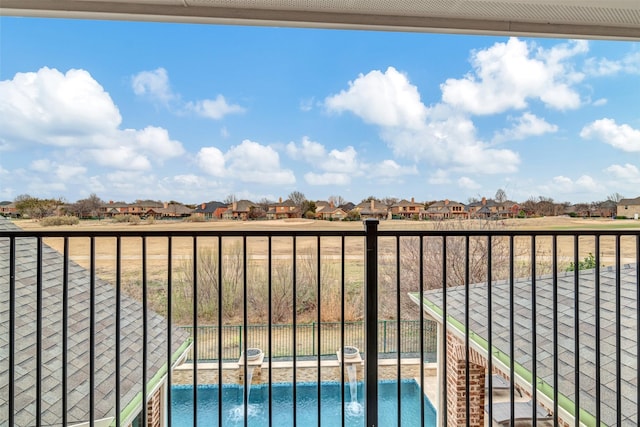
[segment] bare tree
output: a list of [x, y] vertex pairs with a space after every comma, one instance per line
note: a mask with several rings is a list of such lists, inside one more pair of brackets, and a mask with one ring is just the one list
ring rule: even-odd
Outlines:
[[226, 196], [223, 202], [224, 203], [227, 205], [231, 205], [232, 204], [238, 200], [235, 194], [230, 194]]
[[505, 202], [507, 199], [507, 195], [504, 189], [500, 188], [496, 191], [496, 192], [494, 197], [496, 201], [496, 202], [501, 203]]
[[304, 210], [307, 199], [305, 195], [302, 192], [298, 191], [293, 191], [288, 195], [288, 199], [292, 201], [294, 203], [298, 210], [300, 216], [304, 215], [305, 210]]
[[292, 191], [288, 196], [288, 197], [292, 202], [298, 206], [302, 206], [302, 205], [307, 199], [305, 195], [302, 192], [298, 191]]
[[382, 198], [381, 201], [385, 206], [390, 207], [394, 205], [398, 202], [398, 198], [394, 197], [387, 196], [387, 197]]
[[607, 197], [608, 202], [609, 201], [611, 201], [616, 203], [616, 204], [620, 202], [625, 197], [621, 194], [616, 192], [611, 194]]
[[85, 199], [81, 199], [77, 201], [73, 204], [69, 206], [70, 213], [72, 213], [80, 218], [91, 217], [96, 217], [100, 215], [100, 207], [105, 203], [93, 192], [89, 197]]
[[331, 204], [331, 201], [335, 207], [338, 207], [343, 205], [347, 202], [346, 201], [342, 196], [335, 195], [333, 195], [329, 197], [328, 200]]

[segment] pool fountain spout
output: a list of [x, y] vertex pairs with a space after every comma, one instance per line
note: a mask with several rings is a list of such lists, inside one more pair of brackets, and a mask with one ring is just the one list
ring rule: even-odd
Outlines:
[[[238, 378], [239, 379], [238, 383], [242, 384], [246, 387], [247, 393], [246, 401], [247, 405], [246, 412], [249, 417], [256, 415], [256, 409], [249, 404], [250, 393], [255, 369], [261, 367], [264, 358], [264, 354], [262, 350], [258, 348], [248, 348], [246, 352], [242, 352], [238, 364], [239, 373]], [[245, 409], [243, 403], [242, 405], [234, 407], [230, 412], [230, 418], [234, 423], [244, 418]], [[245, 362], [246, 364], [246, 378], [243, 378]]]
[[345, 365], [349, 381], [350, 401], [346, 406], [347, 413], [352, 416], [360, 416], [363, 412], [363, 406], [358, 402], [357, 395], [357, 365], [363, 363], [358, 348], [351, 346], [345, 346], [342, 352], [339, 349], [337, 353], [338, 357], [338, 360]]

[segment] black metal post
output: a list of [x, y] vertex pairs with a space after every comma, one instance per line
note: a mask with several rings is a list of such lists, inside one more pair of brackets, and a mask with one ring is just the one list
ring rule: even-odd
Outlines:
[[378, 427], [378, 422], [378, 300], [378, 282], [377, 278], [378, 264], [377, 256], [378, 252], [378, 227], [379, 221], [374, 219], [368, 219], [364, 221], [366, 234], [365, 277], [365, 388], [366, 407], [365, 420], [365, 427]]

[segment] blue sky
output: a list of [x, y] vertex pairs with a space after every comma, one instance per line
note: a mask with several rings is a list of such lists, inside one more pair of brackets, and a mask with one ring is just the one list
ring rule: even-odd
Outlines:
[[356, 203], [370, 195], [427, 201], [447, 198], [465, 202], [471, 197], [492, 197], [498, 188], [504, 188], [509, 198], [520, 202], [537, 195], [570, 202], [602, 200], [615, 191], [627, 197], [640, 197], [640, 43], [355, 31], [41, 19], [0, 17], [0, 200], [11, 200], [21, 194], [74, 201], [94, 193], [106, 200], [177, 200], [188, 203], [225, 199], [229, 195], [254, 200], [284, 198], [293, 191], [300, 191], [313, 200], [339, 196]]

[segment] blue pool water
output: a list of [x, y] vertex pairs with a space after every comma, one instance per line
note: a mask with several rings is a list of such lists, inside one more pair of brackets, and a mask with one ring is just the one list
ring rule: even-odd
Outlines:
[[[420, 427], [420, 405], [424, 405], [425, 427], [436, 426], [435, 410], [427, 398], [423, 396], [417, 383], [413, 380], [404, 380], [401, 384], [401, 426], [406, 427]], [[297, 400], [296, 411], [297, 425], [304, 427], [318, 426], [317, 398], [318, 394], [317, 383], [299, 383], [296, 388]], [[244, 425], [243, 387], [239, 385], [223, 385], [223, 395], [222, 404], [223, 422], [222, 427], [239, 427]], [[272, 384], [273, 396], [272, 400], [273, 416], [273, 425], [279, 427], [293, 426], [293, 391], [292, 384], [281, 384]], [[323, 426], [341, 426], [342, 413], [340, 383], [323, 383], [321, 387], [321, 421]], [[172, 425], [176, 427], [193, 426], [193, 386], [173, 386], [172, 391]], [[198, 387], [198, 425], [218, 427], [218, 415], [220, 408], [218, 401], [218, 386], [202, 385]], [[393, 381], [379, 382], [379, 426], [397, 426], [397, 383]], [[248, 409], [248, 427], [268, 427], [268, 385], [253, 385], [250, 392], [250, 399]], [[357, 403], [352, 404], [348, 383], [344, 387], [345, 399], [345, 426], [364, 426], [362, 382], [358, 384]]]

